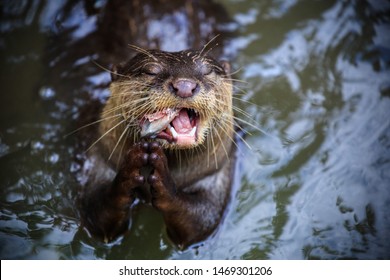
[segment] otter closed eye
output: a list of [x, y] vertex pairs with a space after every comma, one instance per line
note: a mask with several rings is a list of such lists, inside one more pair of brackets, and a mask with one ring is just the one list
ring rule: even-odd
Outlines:
[[213, 70], [212, 67], [208, 64], [202, 63], [200, 67], [200, 73], [201, 71], [202, 75], [206, 75], [204, 76], [211, 74]]
[[162, 70], [162, 66], [158, 64], [154, 63], [149, 63], [142, 68], [142, 72], [148, 75], [152, 75], [153, 76], [159, 74]]

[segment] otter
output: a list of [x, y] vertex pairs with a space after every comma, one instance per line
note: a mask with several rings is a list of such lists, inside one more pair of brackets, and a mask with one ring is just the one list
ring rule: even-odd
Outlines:
[[125, 62], [112, 67], [110, 88], [110, 94], [101, 111], [100, 118], [92, 123], [98, 125], [94, 141], [88, 150], [83, 169], [86, 181], [78, 199], [82, 225], [91, 234], [101, 238], [106, 242], [112, 241], [129, 229], [131, 218], [132, 206], [141, 201], [150, 204], [161, 213], [166, 225], [168, 236], [181, 249], [204, 240], [215, 232], [222, 219], [231, 196], [235, 162], [235, 124], [232, 101], [233, 87], [229, 62], [218, 61], [209, 55], [211, 50], [205, 43], [202, 48], [171, 52], [154, 49], [131, 47], [137, 53]]

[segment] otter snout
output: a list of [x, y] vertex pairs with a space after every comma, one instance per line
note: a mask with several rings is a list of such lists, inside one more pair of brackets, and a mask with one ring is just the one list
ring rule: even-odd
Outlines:
[[197, 93], [199, 92], [200, 88], [199, 84], [196, 82], [190, 79], [174, 79], [170, 84], [170, 91], [177, 96], [183, 98], [188, 98], [193, 96]]

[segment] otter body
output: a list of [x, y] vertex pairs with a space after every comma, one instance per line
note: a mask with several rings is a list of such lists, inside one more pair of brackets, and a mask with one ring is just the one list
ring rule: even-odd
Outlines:
[[208, 56], [205, 50], [193, 51], [167, 52], [156, 50], [136, 49], [139, 53], [127, 62], [115, 67], [112, 72], [111, 94], [103, 108], [99, 119], [98, 138], [88, 152], [88, 163], [84, 169], [89, 179], [80, 197], [82, 222], [91, 233], [109, 241], [128, 230], [132, 206], [136, 198], [149, 202], [162, 213], [170, 238], [182, 248], [203, 240], [213, 233], [220, 222], [230, 197], [234, 163], [234, 122], [232, 106], [232, 86], [229, 63], [219, 62]]

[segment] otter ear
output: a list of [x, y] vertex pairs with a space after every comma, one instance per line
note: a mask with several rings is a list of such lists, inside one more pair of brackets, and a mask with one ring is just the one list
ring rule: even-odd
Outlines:
[[220, 63], [224, 70], [227, 75], [230, 76], [231, 71], [231, 67], [229, 62], [225, 60], [221, 60], [223, 61], [220, 61]]
[[121, 73], [123, 70], [123, 65], [119, 64], [117, 65], [112, 65], [111, 70], [111, 79], [112, 81], [116, 81], [121, 75]]

